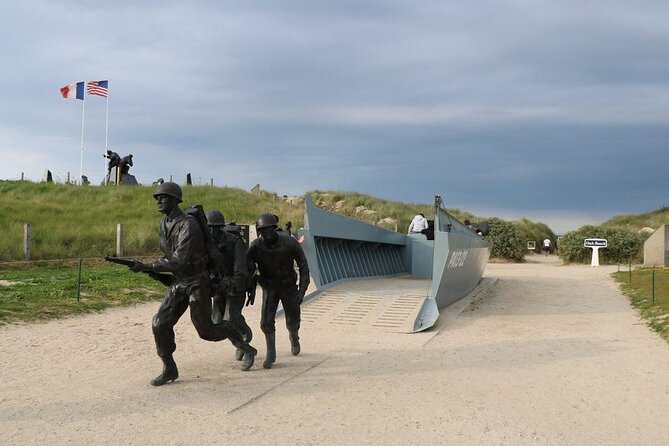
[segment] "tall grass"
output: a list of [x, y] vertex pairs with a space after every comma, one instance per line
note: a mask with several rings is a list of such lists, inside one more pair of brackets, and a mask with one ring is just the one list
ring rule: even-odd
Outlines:
[[[423, 213], [427, 219], [434, 219], [434, 209], [432, 204], [407, 203], [383, 199], [355, 192], [331, 191], [326, 192], [318, 191], [310, 192], [317, 205], [329, 210], [336, 210], [342, 214], [371, 223], [375, 223], [384, 218], [391, 218], [397, 222], [397, 232], [405, 232], [414, 216], [419, 213]], [[449, 209], [449, 213], [461, 220], [469, 219], [475, 222], [478, 218], [469, 213], [456, 209]], [[358, 211], [359, 206], [375, 212], [370, 214]], [[341, 207], [336, 205], [339, 201], [344, 201]]]
[[635, 232], [640, 230], [645, 227], [649, 227], [657, 230], [661, 225], [669, 223], [669, 207], [664, 206], [658, 209], [646, 213], [636, 214], [627, 214], [614, 217], [602, 224], [602, 226], [611, 227], [624, 227]]
[[[79, 186], [63, 184], [16, 181], [0, 181], [0, 228], [4, 229], [0, 242], [0, 261], [23, 259], [24, 224], [31, 224], [31, 259], [49, 259], [83, 257], [100, 257], [115, 252], [116, 224], [123, 223], [125, 236], [124, 253], [130, 257], [157, 253], [159, 249], [157, 228], [160, 217], [153, 196], [154, 186]], [[234, 221], [239, 224], [253, 224], [260, 213], [268, 212], [279, 216], [281, 225], [291, 220], [294, 230], [304, 225], [304, 206], [290, 203], [276, 194], [264, 192], [258, 195], [236, 188], [201, 186], [185, 186], [183, 209], [190, 204], [202, 204], [205, 210], [218, 209], [223, 212], [227, 221]], [[429, 219], [433, 208], [427, 204], [412, 204], [383, 200], [367, 195], [350, 192], [310, 192], [316, 203], [331, 209], [337, 201], [344, 200], [346, 205], [338, 211], [348, 216], [373, 223], [387, 217], [395, 219], [397, 230], [403, 232], [416, 212], [423, 212]], [[357, 206], [364, 206], [376, 212], [370, 214], [356, 212]], [[455, 209], [456, 216], [462, 213]]]
[[[155, 190], [153, 186], [119, 187], [115, 186], [91, 187], [62, 184], [0, 181], [0, 228], [4, 228], [0, 244], [0, 260], [12, 260], [23, 258], [24, 224], [29, 223], [31, 227], [31, 259], [45, 259], [82, 257], [98, 257], [115, 251], [116, 225], [121, 222], [124, 226], [125, 238], [124, 251], [129, 255], [140, 255], [159, 251], [157, 229], [160, 216], [152, 195]], [[202, 204], [205, 209], [220, 209], [229, 221], [233, 220], [240, 224], [252, 224], [259, 213], [270, 212], [279, 215], [282, 222], [290, 220], [299, 228], [303, 220], [303, 208], [292, 207], [274, 194], [253, 195], [240, 189], [194, 186], [184, 188], [184, 207], [190, 204]]]
[[[159, 251], [157, 230], [160, 217], [153, 196], [155, 186], [81, 186], [51, 183], [37, 183], [22, 181], [0, 181], [0, 227], [3, 231], [0, 240], [0, 261], [18, 260], [23, 258], [23, 244], [24, 224], [31, 224], [31, 259], [50, 259], [84, 257], [100, 257], [115, 252], [117, 223], [124, 224], [124, 254], [130, 256], [153, 255]], [[290, 220], [296, 230], [304, 225], [304, 203], [294, 204], [274, 193], [263, 192], [258, 195], [237, 188], [202, 186], [185, 186], [183, 209], [190, 204], [202, 204], [205, 210], [218, 209], [223, 212], [227, 221], [252, 225], [260, 213], [268, 212], [279, 216], [281, 226]], [[429, 203], [409, 203], [387, 200], [355, 192], [317, 191], [307, 192], [318, 206], [360, 220], [404, 233], [416, 213], [422, 213], [429, 219], [434, 218], [433, 204]], [[448, 209], [451, 214], [461, 220], [468, 219], [474, 222], [486, 220], [457, 209]], [[521, 225], [526, 229], [538, 224], [543, 235], [545, 225], [524, 220]]]

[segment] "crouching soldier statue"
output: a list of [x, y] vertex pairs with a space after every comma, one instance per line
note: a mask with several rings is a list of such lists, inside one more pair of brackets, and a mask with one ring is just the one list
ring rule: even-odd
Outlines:
[[[249, 296], [247, 304], [253, 304], [255, 297], [255, 281], [260, 284], [263, 291], [261, 317], [261, 329], [266, 337], [267, 353], [262, 367], [269, 369], [276, 360], [275, 335], [275, 318], [279, 301], [283, 305], [286, 326], [289, 332], [292, 354], [297, 356], [300, 352], [300, 346], [298, 333], [300, 326], [300, 308], [310, 280], [308, 267], [306, 258], [298, 242], [292, 237], [285, 233], [277, 232], [278, 224], [275, 216], [265, 212], [259, 216], [256, 222], [256, 230], [260, 237], [252, 242], [247, 254], [247, 261], [250, 275], [255, 273], [256, 265], [260, 275], [255, 276], [249, 289]], [[296, 262], [299, 272], [299, 282], [294, 266]]]
[[[213, 304], [212, 309], [212, 321], [217, 324], [225, 319], [230, 321], [241, 334], [245, 342], [250, 342], [252, 338], [252, 331], [242, 314], [246, 293], [248, 272], [246, 258], [246, 246], [242, 239], [224, 230], [226, 225], [224, 215], [217, 209], [206, 212], [207, 223], [213, 241], [221, 252], [222, 262], [218, 269], [210, 269], [210, 276], [212, 283]], [[244, 352], [237, 347], [236, 360], [242, 360]]]
[[208, 268], [209, 259], [206, 253], [205, 240], [200, 224], [194, 217], [181, 211], [178, 205], [182, 200], [182, 191], [179, 185], [171, 182], [159, 184], [154, 194], [159, 212], [164, 214], [159, 224], [160, 246], [165, 256], [154, 262], [147, 264], [137, 261], [130, 267], [133, 272], [164, 272], [171, 273], [173, 277], [172, 284], [153, 319], [152, 326], [158, 356], [163, 360], [163, 372], [150, 382], [153, 386], [160, 386], [178, 378], [178, 370], [172, 354], [176, 350], [174, 326], [189, 306], [191, 319], [201, 339], [212, 341], [220, 341], [229, 338], [235, 346], [244, 352], [244, 361], [241, 370], [248, 370], [252, 367], [257, 350], [244, 341], [240, 333], [228, 322], [213, 323]]

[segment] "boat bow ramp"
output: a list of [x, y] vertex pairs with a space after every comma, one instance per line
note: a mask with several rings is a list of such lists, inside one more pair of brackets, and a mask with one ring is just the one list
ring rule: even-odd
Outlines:
[[341, 326], [353, 326], [403, 332], [417, 332], [431, 327], [439, 316], [439, 309], [458, 301], [471, 292], [480, 283], [490, 252], [490, 244], [446, 211], [439, 196], [435, 197], [434, 240], [428, 240], [424, 234], [405, 235], [318, 208], [307, 194], [305, 198], [305, 224], [299, 235], [304, 237], [302, 245], [309, 264], [311, 275], [317, 290], [306, 297], [302, 310], [302, 320]]

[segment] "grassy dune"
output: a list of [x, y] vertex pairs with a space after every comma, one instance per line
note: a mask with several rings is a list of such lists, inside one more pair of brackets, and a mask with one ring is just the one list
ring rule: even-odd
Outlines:
[[[120, 223], [124, 224], [125, 240], [125, 255], [132, 256], [153, 254], [158, 251], [158, 223], [161, 216], [158, 212], [152, 195], [155, 190], [154, 186], [119, 187], [115, 186], [91, 187], [62, 184], [15, 181], [0, 181], [0, 226], [3, 230], [3, 236], [0, 240], [0, 261], [22, 260], [23, 256], [24, 224], [31, 224], [31, 260], [85, 257], [100, 257], [115, 251], [116, 226]], [[295, 231], [303, 225], [304, 207], [302, 203], [294, 204], [273, 193], [252, 194], [237, 188], [202, 186], [184, 186], [184, 206], [191, 204], [202, 204], [206, 210], [220, 209], [228, 221], [235, 221], [240, 224], [253, 224], [259, 213], [268, 212], [279, 215], [281, 224], [291, 220]], [[418, 204], [390, 201], [352, 192], [328, 192], [314, 191], [309, 193], [319, 206], [372, 223], [391, 217], [396, 223], [384, 226], [403, 232], [416, 212], [423, 212], [429, 219], [433, 211], [431, 204]], [[469, 214], [463, 213], [455, 208], [454, 215], [463, 218], [474, 218]], [[362, 213], [361, 206], [374, 212]]]
[[[46, 319], [160, 298], [164, 289], [144, 275], [130, 273], [126, 268], [100, 261], [103, 256], [115, 251], [116, 224], [125, 224], [125, 255], [135, 257], [158, 255], [158, 222], [160, 218], [153, 196], [154, 186], [120, 187], [90, 187], [61, 184], [14, 181], [0, 181], [0, 298], [0, 323], [18, 320], [35, 320]], [[295, 230], [303, 225], [304, 207], [302, 203], [293, 203], [273, 193], [252, 194], [241, 189], [204, 186], [184, 187], [184, 204], [202, 204], [205, 209], [221, 209], [228, 220], [243, 224], [252, 224], [259, 213], [268, 212], [279, 215], [282, 223], [292, 220]], [[431, 219], [433, 211], [431, 203], [406, 203], [391, 201], [353, 192], [327, 191], [308, 192], [319, 207], [375, 224], [387, 218], [391, 219], [384, 227], [404, 232], [415, 213], [421, 212]], [[626, 290], [657, 331], [667, 337], [667, 290], [664, 276], [658, 275], [657, 302], [649, 304], [646, 272], [641, 272], [638, 280], [633, 281], [634, 287], [641, 286], [642, 290]], [[669, 220], [669, 207], [646, 214], [617, 217], [604, 224], [635, 229], [647, 226], [656, 227]], [[544, 224], [523, 220], [514, 224], [523, 232], [523, 240], [542, 239], [550, 229]], [[22, 263], [24, 223], [30, 223], [32, 235], [31, 258], [42, 262]], [[78, 266], [80, 257], [84, 257], [81, 284], [81, 300], [77, 301]], [[456, 209], [448, 209], [458, 219], [480, 220], [476, 216]], [[45, 261], [51, 259], [72, 259], [60, 262]]]
[[[22, 259], [23, 253], [24, 223], [30, 223], [32, 236], [31, 259], [46, 259], [82, 257], [99, 257], [115, 251], [116, 224], [123, 223], [125, 230], [125, 252], [129, 255], [141, 255], [158, 251], [157, 225], [161, 216], [157, 211], [153, 196], [154, 186], [120, 187], [86, 187], [63, 184], [0, 181], [0, 227], [7, 228], [0, 240], [0, 261]], [[282, 221], [292, 220], [297, 228], [303, 222], [303, 208], [293, 207], [274, 195], [256, 196], [239, 189], [193, 186], [184, 189], [184, 204], [202, 204], [206, 210], [217, 208], [223, 211], [227, 220], [233, 220], [241, 224], [252, 223], [260, 212], [270, 212], [280, 215]]]
[[636, 232], [643, 228], [648, 227], [655, 229], [658, 229], [661, 225], [669, 223], [669, 207], [663, 207], [656, 210], [645, 213], [637, 214], [627, 214], [614, 217], [602, 224], [602, 226], [624, 227]]

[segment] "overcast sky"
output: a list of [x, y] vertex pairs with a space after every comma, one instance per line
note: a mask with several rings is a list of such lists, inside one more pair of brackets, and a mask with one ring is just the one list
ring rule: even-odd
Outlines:
[[[256, 184], [281, 195], [298, 195], [314, 189], [356, 191], [387, 199], [430, 204], [435, 194], [442, 195], [446, 204], [479, 215], [546, 222], [556, 233], [603, 221], [615, 215], [651, 211], [667, 204], [669, 153], [669, 4], [666, 0], [633, 2], [613, 0], [397, 1], [125, 1], [24, 0], [4, 3], [0, 21], [3, 98], [0, 102], [0, 179], [41, 179], [47, 167], [61, 180], [80, 175], [82, 101], [61, 98], [59, 87], [79, 81], [109, 79], [109, 147], [123, 156], [132, 153], [135, 165], [130, 171], [144, 184], [161, 177], [183, 182], [190, 171], [194, 181], [250, 189]], [[89, 95], [85, 101], [83, 173], [98, 185], [105, 172], [105, 98]]]

